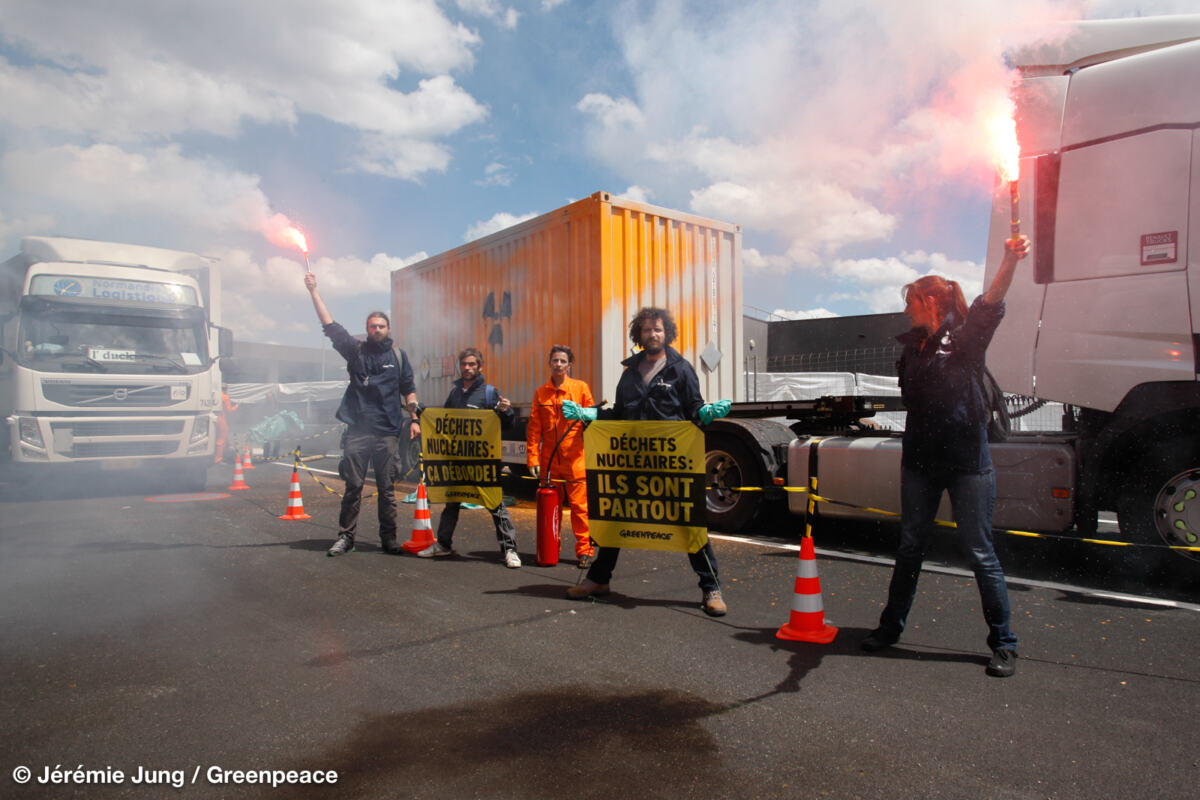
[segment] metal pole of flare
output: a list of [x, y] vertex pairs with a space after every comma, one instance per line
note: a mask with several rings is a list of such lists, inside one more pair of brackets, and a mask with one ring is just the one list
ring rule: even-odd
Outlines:
[[[306, 272], [311, 272], [311, 270], [307, 253], [308, 252], [302, 251], [304, 257]], [[1015, 207], [1015, 198], [1014, 201], [1014, 215], [1016, 214]]]
[[1011, 213], [1011, 237], [1015, 239], [1020, 236], [1019, 196], [1018, 181], [1013, 179], [1010, 183]]

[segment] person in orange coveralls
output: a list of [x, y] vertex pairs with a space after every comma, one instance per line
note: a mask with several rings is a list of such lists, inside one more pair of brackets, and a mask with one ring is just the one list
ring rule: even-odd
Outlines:
[[222, 463], [229, 429], [227, 418], [227, 414], [238, 409], [238, 404], [233, 404], [230, 397], [226, 392], [227, 385], [222, 384], [221, 407], [218, 411], [216, 423], [216, 442], [215, 463]]
[[591, 407], [594, 402], [588, 383], [570, 377], [569, 372], [575, 358], [569, 346], [556, 344], [551, 347], [549, 355], [550, 379], [536, 390], [527, 429], [527, 463], [534, 477], [539, 478], [543, 473], [552, 486], [561, 487], [570, 508], [572, 530], [576, 538], [575, 550], [580, 570], [590, 566], [593, 550], [589, 535], [582, 425], [565, 420], [562, 415], [562, 404], [565, 399], [584, 407]]

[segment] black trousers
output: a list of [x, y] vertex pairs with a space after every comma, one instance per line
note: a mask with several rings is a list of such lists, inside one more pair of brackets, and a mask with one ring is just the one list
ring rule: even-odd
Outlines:
[[339, 469], [346, 483], [339, 520], [339, 534], [355, 539], [364, 481], [368, 467], [373, 468], [378, 490], [377, 504], [380, 541], [394, 540], [396, 536], [397, 506], [393, 483], [394, 464], [397, 457], [398, 437], [378, 434], [369, 429], [350, 427], [343, 436], [343, 458]]

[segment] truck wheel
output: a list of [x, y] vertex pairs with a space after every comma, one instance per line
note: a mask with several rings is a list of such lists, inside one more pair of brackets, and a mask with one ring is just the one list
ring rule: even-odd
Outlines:
[[207, 465], [200, 465], [195, 464], [184, 467], [178, 467], [166, 472], [166, 479], [163, 483], [165, 490], [170, 493], [196, 493], [205, 491], [207, 483]]
[[[1122, 533], [1130, 542], [1189, 547], [1200, 547], [1200, 458], [1194, 450], [1195, 444], [1189, 441], [1174, 441], [1157, 449], [1141, 462], [1135, 479], [1137, 483], [1121, 495], [1118, 504], [1118, 518]], [[1176, 550], [1171, 552], [1200, 561], [1200, 553]]]
[[396, 469], [398, 480], [417, 482], [421, 479], [419, 469], [421, 441], [419, 437], [415, 439], [402, 438], [399, 443], [399, 457]]
[[764, 494], [761, 488], [756, 491], [743, 491], [738, 487], [763, 487], [763, 480], [759, 464], [744, 444], [731, 435], [717, 433], [708, 435], [706, 443], [705, 473], [707, 526], [730, 532], [740, 531], [752, 522], [761, 508]]

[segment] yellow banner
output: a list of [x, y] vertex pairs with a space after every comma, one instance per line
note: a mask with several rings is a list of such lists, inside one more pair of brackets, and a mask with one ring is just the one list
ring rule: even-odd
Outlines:
[[590, 424], [584, 435], [590, 535], [600, 546], [695, 552], [707, 542], [704, 485], [705, 444], [703, 432], [690, 421], [598, 421]]
[[501, 423], [496, 413], [490, 410], [426, 408], [421, 415], [421, 449], [429, 501], [434, 503], [457, 502], [479, 503], [490, 509], [496, 509], [502, 502], [501, 471]]

